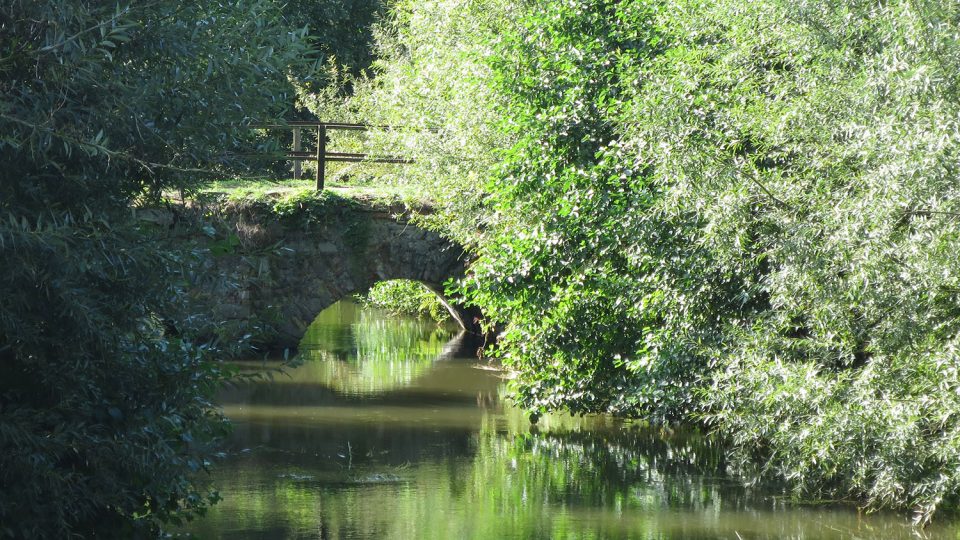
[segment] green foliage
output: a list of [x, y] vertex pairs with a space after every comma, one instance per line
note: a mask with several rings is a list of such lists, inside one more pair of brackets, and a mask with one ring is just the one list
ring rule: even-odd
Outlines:
[[664, 53], [662, 31], [653, 24], [656, 13], [652, 6], [637, 2], [616, 4], [581, 1], [530, 12], [523, 31], [499, 44], [497, 85], [511, 98], [504, 116], [518, 143], [506, 154], [490, 197], [501, 220], [481, 247], [470, 286], [472, 297], [493, 320], [506, 326], [498, 347], [504, 360], [520, 373], [515, 386], [522, 404], [535, 410], [564, 407], [580, 412], [606, 411], [665, 420], [679, 419], [693, 410], [692, 386], [708, 365], [700, 350], [720, 339], [714, 313], [724, 308], [731, 317], [753, 310], [753, 303], [738, 302], [732, 280], [690, 236], [688, 229], [698, 223], [696, 214], [662, 215], [657, 208], [665, 192], [622, 129], [639, 67]]
[[216, 192], [205, 194], [212, 209], [217, 212], [232, 216], [255, 217], [256, 221], [263, 223], [276, 223], [305, 230], [321, 230], [333, 223], [348, 230], [347, 236], [353, 239], [356, 246], [363, 246], [366, 240], [368, 221], [362, 214], [360, 202], [354, 197], [341, 195], [331, 190], [326, 190], [319, 193], [312, 187], [306, 187], [301, 183], [292, 185], [285, 189], [275, 190], [264, 189], [263, 185], [240, 182], [238, 187], [232, 189], [226, 193]]
[[272, 4], [255, 0], [226, 3], [163, 1], [124, 5], [72, 0], [37, 2], [15, 0], [0, 7], [0, 163], [4, 171], [0, 195], [0, 385], [0, 537], [35, 538], [155, 536], [161, 525], [197, 515], [217, 496], [195, 486], [191, 475], [206, 468], [224, 423], [209, 400], [216, 386], [228, 375], [212, 363], [217, 348], [191, 339], [217, 321], [169, 319], [183, 308], [182, 288], [193, 280], [193, 254], [158, 238], [156, 228], [131, 220], [131, 204], [157, 201], [163, 190], [191, 190], [205, 173], [242, 166], [238, 156], [257, 145], [244, 123], [282, 115], [293, 95], [285, 71], [301, 65], [304, 33], [287, 28]]
[[415, 185], [429, 193], [436, 212], [419, 218], [465, 245], [476, 244], [478, 228], [486, 227], [485, 221], [496, 218], [480, 210], [486, 195], [483, 185], [488, 171], [497, 161], [496, 151], [509, 146], [510, 136], [497, 128], [499, 95], [486, 84], [492, 70], [487, 61], [492, 51], [488, 43], [507, 28], [520, 3], [506, 0], [487, 0], [464, 2], [402, 0], [393, 3], [391, 13], [375, 28], [377, 59], [372, 68], [373, 78], [358, 80], [355, 85], [355, 97], [347, 104], [357, 117], [370, 124], [397, 128], [371, 131], [367, 149], [372, 154], [399, 155], [414, 159], [416, 163], [380, 170], [378, 184]]
[[450, 319], [449, 314], [435, 294], [419, 282], [408, 280], [393, 280], [376, 283], [362, 299], [365, 304], [392, 312], [390, 313], [427, 317], [439, 323]]
[[[1, 67], [3, 101], [0, 117], [3, 127], [0, 147], [10, 180], [0, 184], [2, 210], [63, 211], [86, 204], [93, 209], [106, 196], [122, 201], [146, 191], [156, 194], [163, 188], [188, 188], [196, 176], [215, 165], [230, 169], [243, 166], [237, 154], [253, 150], [250, 132], [243, 125], [257, 117], [276, 117], [288, 107], [294, 96], [284, 73], [304, 52], [301, 33], [289, 32], [276, 21], [278, 14], [265, 2], [252, 1], [229, 5], [161, 2], [139, 7], [114, 8], [63, 0], [49, 3], [15, 2], [3, 7], [5, 48], [8, 52]], [[32, 159], [13, 159], [26, 154]]]
[[[331, 70], [326, 73], [293, 73], [298, 78], [310, 80], [311, 76], [319, 75], [319, 85], [309, 85], [312, 90], [321, 92], [327, 87], [349, 90], [349, 77], [358, 75], [374, 62], [373, 29], [376, 22], [384, 13], [386, 6], [382, 0], [288, 0], [283, 2], [277, 2], [287, 20], [297, 28], [307, 28], [311, 37], [311, 46], [317, 55]], [[325, 118], [325, 120], [342, 120], [339, 118]]]
[[[854, 499], [876, 507], [913, 508], [921, 522], [959, 494], [955, 339], [960, 323], [956, 222], [960, 54], [955, 29], [960, 13], [956, 3], [823, 1], [576, 0], [504, 7], [489, 1], [480, 13], [463, 4], [425, 3], [399, 8], [396, 25], [380, 37], [388, 54], [363, 103], [420, 126], [440, 125], [443, 141], [392, 135], [421, 153], [411, 176], [444, 201], [438, 220], [478, 255], [465, 291], [504, 332], [497, 352], [515, 371], [519, 402], [528, 408], [608, 411], [663, 420], [701, 418], [733, 437], [746, 461], [766, 462], [763, 471], [789, 481], [800, 497]], [[492, 180], [480, 189], [477, 179], [487, 174]]]
[[744, 476], [764, 475], [788, 479], [797, 500], [849, 500], [872, 508], [885, 507], [913, 509], [915, 522], [926, 523], [939, 507], [956, 508], [957, 498], [960, 428], [956, 419], [960, 408], [960, 381], [957, 376], [955, 346], [950, 344], [948, 353], [932, 350], [888, 358], [875, 358], [862, 369], [833, 373], [814, 362], [791, 362], [754, 356], [734, 360], [715, 376], [714, 385], [704, 393], [704, 401], [717, 412], [706, 417], [730, 435], [738, 450], [734, 455]]
[[[800, 496], [854, 498], [876, 506], [912, 508], [925, 522], [944, 500], [955, 499], [960, 486], [952, 473], [959, 448], [955, 434], [955, 339], [960, 321], [954, 294], [957, 271], [955, 213], [957, 157], [957, 66], [960, 48], [946, 28], [960, 17], [958, 6], [920, 2], [877, 5], [819, 2], [800, 5], [772, 2], [742, 8], [732, 3], [705, 10], [690, 6], [662, 19], [664, 27], [675, 24], [674, 14], [695, 22], [700, 35], [675, 38], [685, 61], [658, 67], [648, 100], [685, 127], [688, 138], [658, 136], [664, 153], [673, 156], [661, 166], [672, 179], [675, 205], [698, 208], [707, 219], [700, 240], [728, 267], [737, 268], [742, 260], [763, 260], [763, 278], [744, 294], [767, 296], [770, 307], [745, 325], [729, 328], [712, 389], [704, 394], [708, 418], [739, 438], [743, 449], [767, 461], [768, 470], [792, 481]], [[637, 136], [650, 140], [668, 130], [642, 124]], [[681, 116], [684, 99], [693, 99], [703, 114]], [[689, 83], [684, 91], [663, 84], [681, 78]]]
[[297, 223], [304, 227], [327, 223], [332, 216], [347, 213], [351, 213], [356, 210], [357, 203], [351, 199], [340, 197], [328, 191], [318, 194], [313, 190], [308, 189], [287, 197], [283, 197], [273, 200], [260, 200], [255, 206], [266, 206], [268, 212], [282, 222], [293, 224]]
[[198, 491], [186, 475], [206, 467], [214, 449], [209, 444], [223, 432], [224, 424], [209, 399], [218, 384], [228, 375], [209, 361], [214, 349], [164, 334], [159, 315], [171, 311], [177, 292], [168, 284], [180, 263], [171, 256], [156, 252], [140, 231], [116, 229], [101, 221], [66, 221], [35, 226], [8, 224], [0, 234], [0, 252], [5, 262], [0, 284], [5, 300], [0, 316], [0, 471], [5, 489], [0, 499], [1, 535], [15, 537], [62, 537], [69, 533], [141, 535], [161, 522], [177, 521], [179, 512], [188, 515], [199, 512], [217, 495]]

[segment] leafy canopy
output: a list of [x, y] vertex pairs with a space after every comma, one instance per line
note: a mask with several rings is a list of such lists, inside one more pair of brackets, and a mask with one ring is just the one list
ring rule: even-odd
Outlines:
[[420, 153], [411, 178], [433, 188], [445, 211], [435, 224], [472, 247], [477, 259], [463, 290], [503, 332], [497, 353], [516, 372], [517, 401], [536, 412], [554, 408], [706, 422], [730, 437], [741, 456], [742, 471], [786, 479], [800, 499], [854, 499], [875, 507], [910, 508], [924, 522], [942, 505], [954, 506], [960, 491], [957, 331], [958, 327], [957, 197], [960, 48], [956, 33], [960, 7], [952, 2], [821, 0], [654, 0], [512, 3], [492, 1], [405, 4], [380, 41], [389, 54], [361, 104], [369, 110], [376, 104], [417, 126], [434, 121], [445, 139], [383, 137], [384, 146], [400, 143]]

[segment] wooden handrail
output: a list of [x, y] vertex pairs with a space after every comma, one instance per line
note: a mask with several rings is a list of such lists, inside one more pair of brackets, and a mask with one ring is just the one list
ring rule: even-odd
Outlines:
[[[364, 162], [402, 164], [414, 163], [414, 160], [400, 156], [387, 156], [373, 157], [365, 153], [327, 152], [326, 145], [328, 141], [326, 130], [367, 131], [373, 129], [409, 129], [396, 126], [381, 126], [355, 123], [311, 121], [290, 121], [283, 124], [250, 124], [249, 127], [255, 129], [293, 129], [293, 150], [284, 156], [289, 160], [294, 161], [294, 177], [299, 179], [301, 172], [300, 161], [317, 161], [316, 188], [318, 192], [324, 189], [326, 169], [326, 162], [348, 162], [357, 163]], [[317, 128], [317, 148], [316, 153], [302, 151], [301, 132], [303, 128]], [[436, 128], [428, 130], [432, 132], [437, 132]]]

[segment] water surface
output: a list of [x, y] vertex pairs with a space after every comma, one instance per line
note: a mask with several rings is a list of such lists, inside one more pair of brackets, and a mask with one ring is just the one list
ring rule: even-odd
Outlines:
[[[304, 361], [300, 368], [224, 391], [220, 402], [237, 427], [229, 443], [229, 458], [216, 469], [211, 480], [219, 486], [224, 500], [190, 530], [200, 538], [431, 539], [728, 539], [853, 539], [960, 538], [957, 527], [938, 525], [919, 533], [900, 515], [862, 515], [849, 507], [809, 508], [790, 506], [774, 487], [748, 488], [727, 475], [723, 449], [700, 433], [657, 429], [604, 417], [582, 418], [548, 414], [535, 426], [500, 397], [504, 386], [501, 372], [473, 355], [477, 345], [449, 328], [340, 302], [323, 313], [311, 326], [301, 345]], [[246, 366], [276, 368], [278, 364], [251, 362]]]

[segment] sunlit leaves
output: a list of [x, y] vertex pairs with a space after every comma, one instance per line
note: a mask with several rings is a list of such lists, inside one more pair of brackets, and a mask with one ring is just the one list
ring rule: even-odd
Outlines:
[[[704, 218], [698, 242], [742, 281], [744, 298], [768, 298], [770, 305], [747, 325], [727, 327], [724, 346], [713, 353], [721, 361], [713, 389], [703, 394], [720, 428], [736, 435], [746, 456], [768, 460], [767, 471], [788, 480], [802, 497], [861, 499], [874, 505], [915, 508], [923, 521], [959, 486], [942, 475], [956, 466], [941, 460], [943, 445], [953, 445], [950, 425], [935, 420], [945, 431], [910, 428], [953, 414], [953, 390], [929, 388], [928, 377], [950, 379], [930, 368], [955, 364], [952, 342], [960, 321], [950, 295], [956, 270], [956, 228], [951, 201], [956, 200], [956, 72], [947, 68], [959, 52], [954, 38], [937, 22], [957, 16], [940, 4], [825, 2], [720, 2], [709, 6], [677, 1], [678, 8], [664, 11], [659, 23], [666, 29], [694, 26], [692, 34], [675, 33], [679, 53], [657, 63], [646, 75], [655, 82], [635, 97], [637, 123], [632, 138], [667, 141], [668, 155], [654, 167], [674, 209], [695, 209]], [[933, 392], [939, 405], [919, 407]]]
[[[518, 138], [489, 187], [500, 218], [495, 234], [480, 247], [480, 258], [473, 268], [472, 294], [489, 316], [507, 326], [499, 348], [505, 360], [520, 373], [515, 385], [522, 404], [537, 409], [564, 407], [579, 411], [607, 410], [623, 414], [643, 414], [659, 419], [679, 417], [690, 405], [690, 382], [705, 364], [678, 344], [700, 331], [681, 318], [699, 308], [687, 299], [693, 287], [684, 261], [698, 262], [691, 255], [698, 248], [687, 243], [679, 226], [689, 217], [683, 215], [674, 223], [655, 215], [654, 206], [662, 191], [649, 179], [650, 169], [634, 143], [623, 138], [622, 124], [637, 65], [661, 53], [662, 38], [651, 23], [655, 11], [644, 3], [573, 2], [534, 8], [525, 15], [522, 28], [503, 37], [493, 58], [498, 89], [508, 98], [501, 124]], [[662, 290], [674, 287], [677, 295], [663, 295]]]
[[[514, 383], [520, 403], [532, 409], [606, 410], [661, 419], [689, 418], [695, 408], [736, 439], [745, 456], [766, 462], [765, 472], [786, 480], [804, 497], [856, 499], [873, 505], [916, 509], [922, 521], [958, 492], [954, 350], [960, 328], [958, 146], [960, 52], [955, 3], [834, 1], [575, 0], [488, 10], [485, 15], [500, 19], [501, 32], [462, 30], [490, 27], [488, 19], [454, 1], [405, 9], [379, 87], [381, 103], [416, 103], [414, 121], [437, 123], [443, 135], [436, 141], [397, 137], [428, 156], [415, 175], [437, 175], [435, 195], [449, 204], [468, 191], [473, 205], [460, 205], [457, 232], [479, 257], [464, 288], [503, 332], [498, 353], [518, 373]], [[454, 136], [486, 134], [457, 147]], [[442, 38], [438, 29], [459, 28]]]
[[435, 294], [419, 282], [408, 280], [394, 280], [376, 283], [362, 299], [363, 303], [397, 314], [426, 317], [439, 323], [448, 319], [449, 315]]

